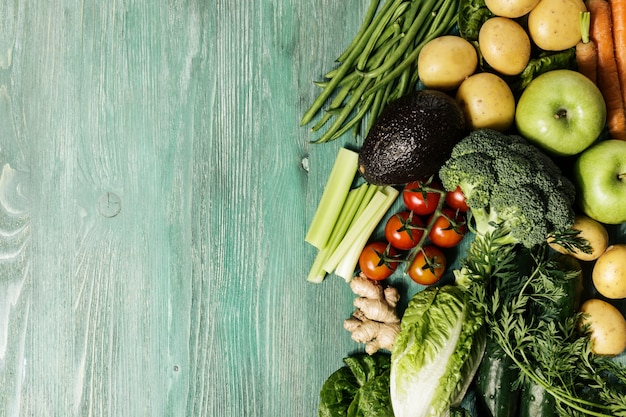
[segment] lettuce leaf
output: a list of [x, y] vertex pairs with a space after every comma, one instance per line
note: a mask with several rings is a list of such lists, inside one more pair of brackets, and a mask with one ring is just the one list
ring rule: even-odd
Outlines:
[[393, 348], [390, 378], [390, 387], [393, 410], [396, 417], [444, 417], [450, 415], [450, 408], [459, 406], [472, 380], [484, 352], [486, 341], [486, 334], [484, 324], [484, 310], [475, 304], [469, 291], [453, 285], [445, 285], [438, 287], [430, 287], [414, 295], [405, 311], [401, 324], [401, 331], [396, 340]]

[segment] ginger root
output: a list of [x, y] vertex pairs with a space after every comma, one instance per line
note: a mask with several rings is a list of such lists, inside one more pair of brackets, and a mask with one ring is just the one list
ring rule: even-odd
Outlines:
[[358, 343], [366, 343], [365, 351], [371, 355], [381, 349], [391, 350], [396, 337], [400, 330], [400, 319], [396, 311], [396, 306], [399, 299], [399, 292], [393, 287], [389, 286], [383, 289], [382, 285], [377, 281], [371, 280], [361, 274], [350, 281], [351, 290], [358, 296], [353, 303], [356, 309], [352, 316], [344, 321], [344, 328], [352, 334], [352, 339]]

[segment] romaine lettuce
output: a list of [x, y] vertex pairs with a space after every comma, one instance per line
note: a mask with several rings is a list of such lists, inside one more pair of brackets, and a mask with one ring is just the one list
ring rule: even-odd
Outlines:
[[401, 325], [401, 331], [396, 340], [392, 352], [390, 383], [392, 406], [396, 417], [444, 417], [450, 415], [450, 408], [459, 406], [472, 380], [484, 352], [486, 341], [483, 308], [475, 304], [469, 291], [453, 285], [446, 285], [438, 287], [430, 287], [414, 295], [405, 311]]

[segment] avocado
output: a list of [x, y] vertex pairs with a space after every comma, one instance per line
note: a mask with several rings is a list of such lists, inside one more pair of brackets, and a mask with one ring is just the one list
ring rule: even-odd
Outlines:
[[437, 173], [440, 167], [450, 156], [452, 148], [466, 135], [464, 114], [455, 100], [444, 92], [426, 89], [413, 92], [389, 103], [377, 118], [365, 139], [359, 154], [359, 169], [365, 180], [372, 184], [383, 185], [392, 185], [405, 184], [411, 181], [425, 179]]

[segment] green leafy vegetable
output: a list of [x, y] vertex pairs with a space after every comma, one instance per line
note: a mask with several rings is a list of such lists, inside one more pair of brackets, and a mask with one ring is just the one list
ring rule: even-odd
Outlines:
[[516, 386], [534, 390], [548, 396], [536, 404], [526, 404], [534, 407], [552, 403], [560, 415], [577, 416], [626, 416], [626, 368], [606, 357], [593, 355], [589, 338], [578, 330], [579, 315], [574, 313], [572, 298], [573, 282], [581, 272], [577, 269], [566, 270], [557, 258], [551, 257], [546, 244], [530, 251], [530, 273], [522, 277], [517, 273], [506, 274], [491, 283], [493, 287], [481, 304], [488, 306], [485, 318], [491, 335], [514, 363], [520, 374]]
[[494, 15], [487, 7], [484, 0], [460, 0], [459, 8], [458, 25], [460, 36], [471, 42], [477, 42], [480, 28], [486, 20], [494, 16]]
[[574, 69], [576, 66], [576, 61], [575, 48], [570, 48], [565, 50], [556, 52], [550, 52], [542, 51], [539, 55], [532, 57], [523, 71], [517, 76], [508, 82], [513, 92], [520, 92], [535, 78], [541, 74], [552, 70], [561, 69]]
[[[300, 120], [302, 125], [308, 124], [321, 112], [322, 116], [313, 127], [312, 131], [317, 131], [330, 122], [330, 126], [315, 142], [320, 143], [335, 139], [352, 129], [356, 134], [364, 127], [367, 132], [386, 104], [406, 94], [416, 88], [417, 80], [417, 58], [423, 46], [429, 41], [450, 31], [456, 23], [458, 4], [458, 0], [387, 0], [378, 11], [379, 0], [372, 0], [360, 29], [351, 43], [338, 59], [339, 66], [325, 75], [325, 81], [315, 83], [323, 89]], [[326, 110], [321, 110], [329, 99], [330, 103]]]
[[389, 354], [379, 353], [372, 355], [361, 353], [344, 358], [344, 366], [333, 373], [323, 385], [320, 394], [319, 417], [394, 417], [391, 406], [389, 388], [390, 358]]
[[474, 304], [471, 293], [457, 286], [448, 285], [439, 287], [430, 287], [414, 295], [405, 311], [401, 324], [401, 330], [392, 349], [391, 379], [390, 384], [393, 409], [396, 417], [411, 417], [424, 416], [441, 417], [450, 415], [450, 408], [459, 406], [470, 384], [482, 357], [486, 342], [482, 308]]

